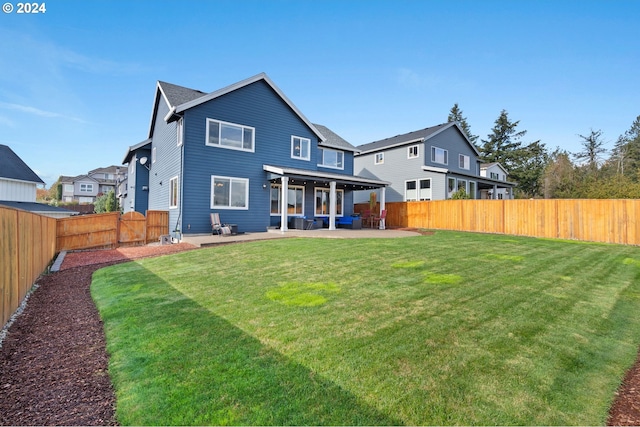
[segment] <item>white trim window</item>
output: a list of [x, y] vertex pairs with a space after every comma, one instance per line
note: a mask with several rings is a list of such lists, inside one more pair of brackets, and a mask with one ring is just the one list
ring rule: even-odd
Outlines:
[[230, 209], [247, 210], [249, 207], [249, 180], [245, 178], [241, 178], [220, 176], [211, 176], [211, 209]]
[[[300, 186], [288, 186], [288, 191], [287, 198], [288, 204], [287, 211], [287, 215], [303, 215], [304, 211], [304, 187]], [[271, 184], [270, 197], [270, 214], [273, 216], [279, 216], [281, 213], [281, 184]]]
[[181, 118], [177, 121], [176, 130], [177, 134], [176, 136], [177, 142], [177, 146], [181, 146], [183, 143], [183, 118]]
[[405, 201], [419, 201], [431, 200], [432, 195], [431, 190], [431, 181], [430, 177], [425, 179], [411, 180], [405, 181]]
[[157, 147], [153, 147], [152, 150], [151, 156], [151, 160], [152, 164], [156, 162], [156, 155]]
[[93, 184], [80, 184], [80, 192], [93, 192]]
[[[315, 216], [330, 216], [330, 188], [315, 188]], [[340, 189], [336, 189], [336, 216], [343, 217], [343, 209], [344, 191]]]
[[384, 152], [380, 152], [382, 153], [377, 153], [375, 154], [374, 163], [376, 165], [384, 164]]
[[431, 148], [431, 161], [434, 163], [448, 165], [448, 150], [433, 146]]
[[254, 152], [254, 146], [255, 128], [211, 119], [207, 119], [206, 132], [207, 137], [205, 145], [249, 152]]
[[470, 157], [466, 155], [460, 154], [459, 155], [459, 168], [462, 169], [469, 170], [470, 168]]
[[471, 199], [476, 199], [476, 182], [474, 181], [469, 181], [469, 195]]
[[69, 193], [73, 194], [74, 190], [74, 186], [71, 184], [64, 184], [64, 193]]
[[468, 193], [467, 182], [467, 180], [462, 179], [458, 179], [457, 182], [457, 189], [458, 191], [462, 189], [464, 189], [465, 192]]
[[318, 166], [335, 169], [344, 170], [344, 153], [341, 151], [334, 150], [326, 148], [320, 148], [318, 153], [319, 157], [319, 161]]
[[456, 179], [451, 177], [449, 177], [448, 180], [448, 188], [447, 186], [448, 194], [449, 199], [456, 190]]
[[129, 173], [130, 175], [134, 175], [135, 173], [135, 165], [137, 161], [137, 158], [135, 157], [133, 157], [129, 166]]
[[415, 145], [408, 147], [408, 159], [418, 158], [419, 156], [419, 145]]
[[172, 178], [171, 178], [169, 182], [169, 207], [172, 208], [177, 208], [178, 206], [178, 194], [179, 196], [178, 177], [176, 176]]
[[310, 147], [311, 143], [310, 139], [295, 136], [291, 135], [291, 158], [309, 161], [310, 159]]

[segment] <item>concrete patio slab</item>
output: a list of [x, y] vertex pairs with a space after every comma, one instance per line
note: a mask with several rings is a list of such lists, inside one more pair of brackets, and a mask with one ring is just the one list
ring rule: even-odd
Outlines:
[[188, 243], [200, 247], [239, 242], [296, 237], [309, 238], [396, 238], [418, 236], [419, 233], [411, 231], [387, 229], [388, 230], [368, 229], [353, 230], [349, 229], [342, 229], [330, 230], [326, 229], [304, 230], [297, 230], [292, 229], [285, 232], [278, 230], [271, 230], [264, 232], [245, 233], [236, 235], [189, 235], [183, 236], [181, 242]]

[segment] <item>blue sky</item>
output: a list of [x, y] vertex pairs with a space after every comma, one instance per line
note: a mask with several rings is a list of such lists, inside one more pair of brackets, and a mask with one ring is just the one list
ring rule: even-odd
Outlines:
[[298, 1], [90, 0], [48, 0], [44, 14], [0, 13], [0, 143], [10, 146], [49, 186], [61, 175], [79, 175], [96, 168], [121, 163], [128, 146], [146, 139], [157, 79], [209, 92], [265, 71], [310, 121], [326, 125], [355, 146], [445, 122], [451, 106], [458, 102], [474, 134], [486, 139], [502, 108], [527, 131], [524, 143], [540, 139], [550, 150], [558, 147], [573, 152], [580, 151], [580, 135], [601, 129], [609, 149], [640, 113], [640, 1], [374, 1]]

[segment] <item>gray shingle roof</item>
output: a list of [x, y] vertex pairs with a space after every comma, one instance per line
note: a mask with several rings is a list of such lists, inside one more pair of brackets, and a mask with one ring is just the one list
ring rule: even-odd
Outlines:
[[207, 94], [198, 90], [191, 89], [165, 82], [158, 81], [159, 86], [166, 97], [171, 106], [174, 107], [196, 99]]
[[4, 178], [45, 184], [43, 180], [28, 166], [8, 146], [0, 144], [0, 178]]
[[361, 145], [356, 148], [360, 150], [361, 154], [403, 144], [423, 138], [426, 139], [446, 127], [454, 125], [452, 123], [444, 123], [438, 125], [392, 137], [384, 139]]
[[319, 145], [323, 146], [327, 146], [350, 151], [359, 151], [354, 146], [335, 133], [325, 126], [313, 123], [313, 126], [324, 136], [326, 140]]

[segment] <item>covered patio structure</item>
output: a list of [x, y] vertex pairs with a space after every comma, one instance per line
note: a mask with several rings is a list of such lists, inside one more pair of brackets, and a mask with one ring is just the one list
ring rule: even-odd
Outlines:
[[[329, 230], [336, 230], [336, 217], [340, 215], [337, 211], [339, 189], [344, 195], [342, 202], [351, 201], [348, 211], [352, 212], [353, 206], [352, 192], [358, 190], [366, 190], [381, 189], [380, 205], [381, 210], [385, 209], [385, 189], [390, 183], [385, 181], [344, 174], [315, 171], [268, 165], [263, 165], [263, 169], [268, 175], [269, 182], [280, 184], [280, 231], [287, 231], [290, 201], [288, 199], [290, 186], [296, 186], [313, 189], [313, 193], [316, 204], [314, 208], [314, 216], [324, 216], [328, 217]], [[321, 199], [328, 194], [328, 212], [318, 212], [318, 202], [323, 203]], [[380, 230], [385, 228], [384, 220], [380, 220]], [[345, 204], [340, 214], [345, 215], [347, 210]]]

